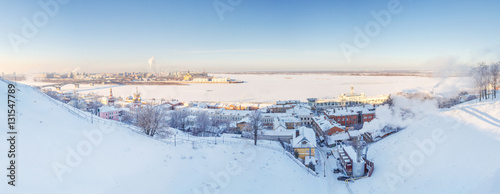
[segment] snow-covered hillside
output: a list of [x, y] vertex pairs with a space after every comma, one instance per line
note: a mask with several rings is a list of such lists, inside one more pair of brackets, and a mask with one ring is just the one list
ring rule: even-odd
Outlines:
[[[184, 143], [176, 146], [152, 139], [133, 132], [128, 128], [91, 123], [68, 112], [66, 108], [56, 105], [30, 88], [19, 83], [17, 95], [18, 121], [17, 153], [18, 151], [17, 181], [15, 187], [8, 185], [5, 168], [1, 172], [0, 193], [14, 194], [19, 193], [164, 193], [234, 193], [304, 193], [314, 191], [325, 193], [327, 189], [318, 177], [312, 176], [282, 152], [264, 147], [255, 147], [244, 140], [220, 142], [216, 145], [199, 143], [194, 150], [192, 144]], [[6, 154], [9, 145], [4, 139], [0, 144], [0, 148], [4, 154], [0, 158], [1, 167], [7, 167], [8, 162]], [[0, 80], [0, 101], [7, 102], [7, 84]], [[6, 126], [7, 110], [2, 108], [0, 118], [4, 118], [1, 125]], [[6, 137], [6, 128], [2, 127], [1, 134]]]
[[[209, 139], [189, 137], [200, 142], [195, 145], [183, 141], [175, 146], [171, 143], [155, 140], [134, 132], [129, 127], [107, 125], [97, 122], [91, 123], [87, 120], [69, 113], [68, 109], [50, 101], [32, 88], [18, 84], [17, 100], [19, 133], [17, 138], [18, 166], [16, 188], [7, 184], [6, 169], [1, 171], [0, 193], [156, 193], [350, 193], [344, 183], [336, 180], [337, 175], [327, 171], [326, 179], [321, 172], [319, 177], [311, 175], [280, 150], [278, 144], [262, 141], [263, 146], [254, 147], [249, 141], [226, 136], [223, 144], [219, 138], [217, 144], [203, 142]], [[407, 124], [407, 128], [371, 145], [367, 157], [375, 163], [375, 170], [372, 177], [361, 179], [348, 184], [353, 193], [497, 193], [500, 189], [500, 152], [495, 151], [500, 145], [500, 101], [488, 101], [479, 103], [471, 102], [447, 110], [417, 111], [421, 115]], [[7, 102], [7, 84], [0, 82], [0, 101]], [[0, 141], [0, 151], [7, 153], [8, 141]], [[6, 154], [2, 154], [0, 164], [5, 167], [8, 163]], [[0, 117], [7, 118], [7, 111], [2, 107]], [[330, 156], [329, 168], [333, 168], [334, 160]], [[178, 133], [177, 140], [185, 138], [185, 134]], [[327, 158], [320, 150], [320, 160]], [[7, 135], [3, 127], [0, 133]], [[5, 119], [2, 125], [7, 126]], [[173, 142], [171, 137], [167, 142]]]
[[369, 148], [368, 157], [375, 162], [375, 170], [372, 177], [358, 181], [350, 185], [354, 193], [498, 193], [500, 189], [500, 154], [497, 150], [500, 146], [500, 101], [489, 101], [477, 103], [473, 101], [455, 107], [451, 109], [434, 112], [428, 111], [422, 111], [427, 115], [423, 118], [415, 121], [405, 129], [374, 144]]

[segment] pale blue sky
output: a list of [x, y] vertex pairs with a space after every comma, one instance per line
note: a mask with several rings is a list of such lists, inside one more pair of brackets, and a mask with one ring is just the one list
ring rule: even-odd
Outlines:
[[[9, 72], [69, 71], [76, 68], [88, 72], [115, 72], [144, 70], [150, 57], [155, 56], [157, 66], [172, 70], [242, 71], [359, 70], [431, 69], [444, 63], [473, 64], [479, 61], [500, 61], [500, 14], [498, 1], [467, 1], [463, 0], [425, 1], [400, 0], [401, 13], [392, 16], [388, 25], [380, 28], [380, 33], [370, 38], [370, 43], [347, 59], [340, 48], [341, 42], [354, 45], [355, 27], [365, 30], [365, 24], [376, 20], [369, 12], [386, 10], [390, 1], [310, 0], [241, 0], [242, 4], [232, 5], [226, 0], [111, 1], [71, 1], [63, 5], [59, 4], [59, 10], [43, 24], [35, 28], [39, 31], [32, 37], [25, 37], [22, 32], [24, 26], [23, 17], [32, 22], [35, 15], [43, 22], [44, 10], [38, 2], [57, 2], [53, 0], [26, 1], [2, 0], [0, 4], [0, 61], [2, 71]], [[212, 4], [217, 1], [233, 9], [224, 13], [222, 20]], [[17, 46], [11, 43], [14, 34], [28, 41]]]

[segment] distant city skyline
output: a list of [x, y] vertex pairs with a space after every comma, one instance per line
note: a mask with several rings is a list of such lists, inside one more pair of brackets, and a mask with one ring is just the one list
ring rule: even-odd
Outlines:
[[500, 61], [500, 26], [497, 21], [500, 16], [498, 1], [413, 1], [409, 0], [363, 1], [354, 2], [346, 0], [332, 1], [322, 0], [300, 1], [232, 0], [219, 0], [203, 1], [199, 0], [155, 1], [97, 1], [42, 0], [29, 2], [15, 1], [3, 2], [0, 8], [0, 59], [2, 72], [32, 73], [37, 72], [145, 72], [152, 68], [158, 71], [197, 71], [218, 72], [263, 71], [349, 71], [404, 70], [430, 70], [441, 67], [472, 65], [482, 61], [488, 63]]

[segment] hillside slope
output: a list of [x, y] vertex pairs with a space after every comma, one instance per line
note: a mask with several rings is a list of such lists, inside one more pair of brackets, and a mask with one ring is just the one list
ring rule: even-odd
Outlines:
[[[19, 133], [17, 139], [18, 162], [16, 188], [7, 184], [6, 169], [1, 170], [0, 193], [153, 193], [224, 193], [302, 193], [312, 191], [325, 193], [327, 188], [315, 185], [319, 178], [314, 177], [281, 152], [270, 149], [248, 145], [245, 141], [222, 144], [199, 144], [194, 150], [192, 145], [187, 143], [175, 146], [149, 138], [133, 132], [128, 128], [91, 123], [72, 114], [65, 109], [52, 103], [29, 87], [18, 83], [17, 101]], [[0, 80], [0, 101], [7, 102], [7, 84]], [[2, 126], [6, 125], [7, 111], [3, 107], [0, 115]], [[0, 150], [6, 153], [9, 146], [5, 140], [0, 142]], [[1, 166], [7, 166], [8, 162], [6, 154], [1, 155], [0, 160]], [[4, 127], [2, 127], [1, 133], [6, 134]], [[7, 105], [3, 102], [2, 107]]]
[[500, 189], [500, 154], [497, 150], [500, 146], [500, 101], [487, 101], [478, 103], [474, 102], [466, 103], [447, 110], [443, 110], [433, 113], [429, 113], [422, 119], [414, 122], [405, 129], [374, 144], [369, 148], [368, 157], [375, 162], [375, 171], [371, 178], [361, 180], [349, 185], [355, 193], [498, 193]]

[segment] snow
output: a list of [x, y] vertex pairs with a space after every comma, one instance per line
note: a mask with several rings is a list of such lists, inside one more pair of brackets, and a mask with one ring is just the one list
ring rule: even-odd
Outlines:
[[393, 102], [394, 106], [390, 107], [387, 105], [377, 107], [375, 111], [376, 118], [370, 122], [365, 124], [362, 130], [363, 133], [368, 132], [372, 133], [372, 136], [375, 137], [379, 130], [386, 126], [401, 128], [405, 128], [412, 123], [421, 119], [427, 117], [434, 115], [438, 112], [437, 100], [424, 100], [414, 99], [412, 100], [402, 96], [393, 96]]
[[[316, 136], [314, 130], [310, 128], [306, 127], [299, 127], [301, 128], [297, 129], [299, 132], [299, 136], [296, 136], [295, 132], [292, 140], [292, 144], [293, 148], [313, 148], [317, 146], [316, 141]], [[305, 144], [303, 143], [306, 142]]]
[[304, 164], [309, 165], [310, 162], [313, 162], [313, 164], [316, 164], [316, 158], [313, 156], [305, 156], [304, 160]]
[[333, 127], [344, 128], [344, 127], [334, 121], [333, 122], [335, 123], [333, 123], [329, 120], [324, 117], [326, 116], [314, 116], [316, 117], [312, 117], [313, 121], [317, 124], [322, 131], [325, 132], [333, 128]]
[[246, 117], [237, 122], [238, 123], [250, 123], [251, 122], [249, 117]]
[[448, 110], [433, 110], [434, 112], [421, 112], [421, 117], [408, 124], [407, 128], [373, 144], [369, 149], [368, 158], [375, 163], [375, 170], [372, 177], [360, 180], [350, 185], [354, 193], [498, 193], [500, 186], [500, 152], [496, 151], [500, 144], [500, 100], [476, 103], [471, 101]]
[[99, 111], [104, 113], [105, 112], [119, 111], [121, 109], [118, 109], [114, 107], [108, 106], [103, 106], [99, 108]]
[[[281, 150], [278, 143], [261, 140], [259, 147], [251, 145], [252, 141], [225, 135], [216, 138], [218, 145], [203, 142], [213, 141], [214, 137], [206, 138], [194, 138], [180, 132], [175, 136], [159, 141], [139, 134], [126, 127], [104, 125], [100, 123], [91, 123], [68, 112], [66, 108], [56, 105], [27, 87], [18, 84], [17, 100], [19, 137], [18, 182], [16, 187], [8, 186], [4, 170], [0, 179], [0, 191], [7, 194], [28, 193], [213, 193], [299, 193], [349, 193], [344, 182], [339, 182], [331, 171], [335, 166], [336, 158], [325, 159], [329, 148], [317, 148], [318, 172], [326, 171], [325, 178], [310, 175], [305, 167], [300, 166]], [[366, 124], [362, 131], [376, 131], [378, 127], [389, 124], [406, 128], [370, 145], [367, 158], [376, 164], [372, 177], [360, 179], [348, 184], [353, 193], [497, 193], [500, 189], [500, 153], [496, 150], [500, 145], [500, 101], [467, 102], [449, 109], [438, 110], [433, 101], [412, 101], [403, 98], [394, 100], [396, 107], [381, 106], [376, 109], [377, 118]], [[229, 94], [228, 99], [249, 94], [243, 100], [287, 99], [299, 96], [321, 96], [326, 88], [335, 87], [331, 85], [308, 85], [309, 89], [296, 91], [305, 94], [291, 95], [293, 91], [272, 91], [274, 83], [270, 83], [269, 88], [255, 88], [255, 94], [248, 91], [241, 93], [236, 90]], [[426, 88], [432, 83], [431, 78], [377, 77], [377, 81], [365, 77], [366, 90], [359, 86], [359, 90], [371, 95], [377, 92], [386, 93], [390, 90], [399, 90], [405, 83], [418, 84]], [[52, 166], [57, 163], [69, 165], [66, 161], [67, 155], [86, 143], [90, 142], [92, 146], [89, 154], [83, 156], [80, 162], [69, 166], [72, 172], [64, 173], [60, 182]], [[102, 134], [102, 141], [92, 143], [86, 135], [91, 132]], [[0, 81], [0, 101], [6, 102], [6, 84]], [[252, 75], [261, 77], [268, 82], [276, 76]], [[8, 146], [6, 141], [0, 141], [0, 149], [5, 150]], [[0, 165], [7, 165], [7, 157], [1, 156]], [[6, 111], [0, 111], [0, 118], [7, 118]], [[227, 87], [231, 85], [213, 85], [202, 87]], [[290, 80], [307, 79], [292, 75]], [[339, 82], [349, 86], [348, 78]], [[190, 143], [186, 138], [195, 139], [196, 144]], [[403, 112], [409, 112], [411, 116], [401, 116]], [[269, 90], [269, 96], [261, 95]], [[315, 93], [307, 93], [313, 90], [320, 90]], [[281, 96], [280, 92], [290, 96]], [[376, 87], [372, 84], [381, 84]]]
[[[349, 92], [352, 85], [359, 91], [365, 93], [367, 97], [396, 93], [406, 89], [418, 88], [423, 90], [430, 91], [439, 83], [444, 81], [440, 78], [409, 76], [344, 76], [324, 74], [303, 74], [299, 75], [269, 74], [213, 74], [217, 77], [228, 77], [239, 80], [245, 81], [245, 83], [239, 84], [201, 84], [179, 85], [155, 85], [151, 86], [141, 85], [130, 85], [120, 86], [112, 85], [113, 89], [113, 93], [115, 97], [125, 97], [133, 95], [137, 86], [143, 99], [159, 99], [163, 98], [168, 99], [177, 99], [184, 102], [197, 101], [238, 102], [275, 102], [281, 100], [295, 100], [306, 101], [307, 98], [336, 98], [341, 94]], [[81, 84], [79, 89], [70, 84], [62, 87], [63, 91], [95, 92], [105, 96], [109, 95], [109, 91], [110, 85], [96, 85], [93, 87], [87, 84]], [[467, 80], [460, 77], [447, 78], [445, 83], [435, 88], [435, 91], [440, 91], [447, 92], [447, 89], [451, 87], [451, 83], [471, 83], [461, 80]], [[25, 82], [31, 84], [33, 82]]]
[[310, 107], [301, 105], [297, 105], [292, 109], [287, 109], [286, 112], [288, 114], [290, 114], [298, 116], [310, 116], [312, 115], [312, 111], [311, 111]]
[[346, 132], [339, 132], [341, 133], [337, 133], [330, 135], [332, 136], [327, 136], [328, 140], [329, 143], [332, 144], [337, 141], [344, 140], [350, 139], [349, 138], [349, 134]]
[[372, 105], [366, 105], [363, 107], [341, 107], [333, 109], [328, 109], [324, 111], [325, 115], [329, 116], [339, 116], [354, 115], [358, 115], [359, 110], [360, 111], [364, 114], [371, 114], [375, 113], [375, 107]]
[[[259, 141], [260, 146], [254, 147], [252, 141], [224, 136], [223, 140], [217, 136], [217, 145], [202, 142], [214, 139], [189, 137], [197, 141], [196, 145], [185, 141], [187, 137], [180, 133], [176, 135], [177, 146], [173, 146], [174, 137], [169, 137], [167, 143], [149, 138], [125, 127], [104, 125], [96, 122], [100, 118], [94, 118], [94, 124], [69, 113], [67, 109], [56, 105], [33, 90], [19, 84], [17, 93], [18, 123], [19, 132], [18, 139], [18, 181], [16, 187], [7, 185], [6, 170], [2, 170], [0, 189], [1, 193], [11, 194], [26, 193], [156, 193], [234, 193], [304, 193], [312, 191], [327, 193], [327, 186], [317, 187], [318, 181], [322, 182], [292, 160], [284, 152], [276, 142]], [[91, 149], [81, 155], [81, 162], [66, 163], [69, 153], [77, 152], [83, 145], [91, 145]], [[71, 172], [63, 173], [60, 182], [53, 167], [54, 163], [68, 166]], [[0, 100], [6, 102], [7, 85], [0, 81]], [[102, 140], [93, 142], [89, 139], [99, 140], [99, 135], [87, 137], [88, 133], [102, 134]], [[0, 163], [4, 166], [8, 164], [7, 156], [1, 156]], [[0, 141], [0, 147], [3, 151], [8, 147], [7, 141]], [[6, 118], [6, 111], [0, 111], [0, 118]], [[290, 185], [302, 185], [298, 187]]]

